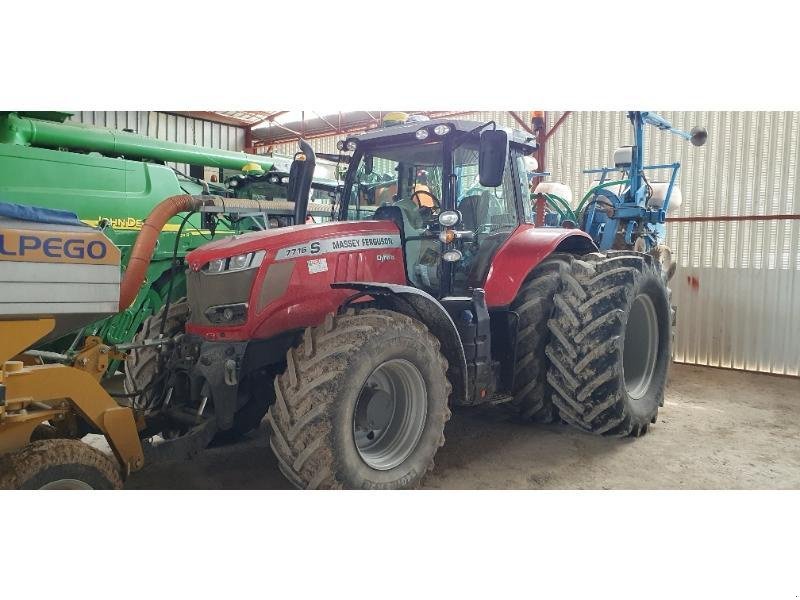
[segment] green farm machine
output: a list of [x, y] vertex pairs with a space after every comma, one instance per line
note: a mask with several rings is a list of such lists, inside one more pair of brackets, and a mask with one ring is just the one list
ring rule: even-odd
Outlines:
[[[126, 265], [131, 248], [145, 218], [155, 206], [165, 198], [181, 194], [197, 195], [205, 193], [223, 197], [239, 197], [268, 200], [260, 214], [235, 220], [208, 217], [200, 214], [173, 218], [162, 231], [144, 283], [134, 302], [123, 312], [56, 340], [48, 339], [45, 349], [59, 353], [76, 347], [82, 337], [88, 335], [98, 336], [110, 345], [130, 342], [146, 319], [160, 310], [169, 297], [176, 299], [186, 294], [185, 270], [178, 267], [186, 254], [209, 240], [244, 231], [292, 224], [293, 207], [279, 200], [273, 190], [285, 184], [291, 159], [241, 153], [152, 139], [131, 132], [98, 128], [67, 122], [70, 112], [0, 112], [0, 201], [75, 212], [83, 222], [100, 228], [122, 252], [122, 264]], [[187, 176], [166, 164], [177, 163], [232, 170], [238, 173], [227, 180], [234, 185], [222, 185]], [[330, 213], [330, 208], [317, 202], [309, 205], [309, 212], [323, 219]], [[265, 195], [256, 193], [270, 175], [273, 193]], [[113, 373], [117, 363], [111, 363], [108, 373]]]

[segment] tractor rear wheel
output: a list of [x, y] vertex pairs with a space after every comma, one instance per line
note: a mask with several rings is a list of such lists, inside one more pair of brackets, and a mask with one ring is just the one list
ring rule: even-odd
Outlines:
[[337, 316], [329, 315], [321, 326], [307, 329], [301, 343], [287, 352], [287, 370], [275, 379], [276, 402], [268, 409], [267, 420], [271, 429], [270, 444], [286, 477], [300, 488], [396, 489], [415, 487], [433, 466], [434, 455], [444, 442], [444, 426], [450, 415], [448, 404], [451, 386], [446, 376], [447, 362], [440, 350], [439, 342], [421, 322], [392, 311], [368, 309]]
[[65, 439], [52, 439], [33, 442], [16, 451], [0, 457], [0, 489], [45, 489], [68, 490], [106, 489], [121, 489], [122, 483], [119, 469], [113, 459], [100, 451], [79, 440]]
[[671, 356], [671, 312], [668, 291], [659, 265], [651, 256], [630, 251], [589, 254], [573, 261], [554, 300], [555, 310], [549, 325], [551, 339], [546, 350], [550, 363], [547, 379], [554, 391], [553, 399], [563, 420], [584, 431], [609, 436], [643, 435], [656, 419], [658, 408], [662, 405]]
[[521, 288], [511, 308], [519, 316], [516, 359], [514, 370], [514, 400], [503, 405], [508, 407], [522, 418], [541, 423], [550, 423], [558, 419], [558, 412], [550, 397], [552, 392], [546, 379], [547, 361], [545, 349], [550, 339], [548, 322], [553, 312], [553, 298], [561, 283], [563, 273], [569, 270], [569, 256], [553, 255], [542, 262], [535, 268], [530, 279]]

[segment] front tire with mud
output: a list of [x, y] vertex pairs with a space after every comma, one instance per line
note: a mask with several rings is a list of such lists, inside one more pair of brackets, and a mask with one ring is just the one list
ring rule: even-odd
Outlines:
[[47, 439], [33, 442], [16, 451], [0, 457], [0, 489], [57, 489], [61, 490], [98, 489], [119, 489], [123, 486], [121, 476], [116, 462], [110, 457], [81, 441], [69, 439]]
[[[157, 381], [165, 375], [160, 372], [162, 349], [157, 346], [146, 346], [132, 350], [126, 364], [124, 387], [126, 393], [131, 394], [141, 390], [142, 392], [130, 400], [131, 406], [140, 410], [146, 410], [154, 406], [165, 392], [164, 383]], [[214, 443], [230, 443], [238, 440], [259, 426], [273, 398], [271, 388], [264, 394], [251, 394], [247, 402], [235, 413], [233, 425], [230, 429], [217, 432], [214, 438]], [[184, 296], [170, 304], [163, 330], [163, 337], [168, 340], [183, 333], [189, 316], [189, 304]], [[160, 337], [166, 304], [156, 313], [145, 320], [133, 341], [139, 342]], [[175, 436], [176, 432], [161, 432], [166, 436]]]
[[[126, 362], [124, 388], [127, 395], [142, 391], [130, 400], [130, 405], [136, 409], [145, 410], [151, 408], [163, 392], [163, 386], [158, 384], [157, 378], [164, 376], [160, 373], [162, 349], [158, 346], [148, 346], [133, 349]], [[189, 305], [185, 297], [172, 302], [169, 306], [165, 322], [164, 316], [167, 305], [162, 306], [160, 310], [146, 319], [133, 340], [134, 343], [140, 343], [147, 339], [157, 339], [162, 333], [162, 322], [164, 323], [163, 334], [164, 339], [170, 339], [183, 332], [189, 316]]]
[[276, 400], [266, 416], [271, 430], [270, 444], [286, 477], [299, 488], [398, 489], [415, 487], [433, 466], [434, 455], [444, 442], [444, 426], [450, 415], [448, 404], [451, 387], [446, 375], [447, 363], [439, 348], [439, 342], [421, 322], [396, 312], [372, 309], [350, 310], [344, 315], [329, 315], [321, 326], [306, 329], [302, 342], [287, 353], [287, 370], [275, 379]]
[[554, 391], [553, 400], [564, 420], [581, 430], [607, 436], [641, 436], [656, 419], [659, 407], [663, 405], [664, 394], [671, 357], [671, 314], [668, 290], [659, 265], [651, 256], [631, 251], [611, 251], [607, 253], [593, 253], [573, 261], [554, 300], [555, 312], [549, 323], [551, 338], [546, 350], [550, 363], [547, 379]]

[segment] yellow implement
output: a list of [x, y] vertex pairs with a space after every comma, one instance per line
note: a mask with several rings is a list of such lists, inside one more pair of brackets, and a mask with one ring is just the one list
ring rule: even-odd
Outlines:
[[[122, 478], [143, 466], [144, 455], [132, 409], [118, 405], [99, 383], [110, 359], [125, 358], [95, 337], [87, 337], [82, 348], [68, 359], [68, 364], [38, 364], [23, 353], [39, 341], [95, 320], [100, 316], [116, 312], [119, 298], [119, 252], [101, 232], [80, 225], [42, 224], [0, 217], [0, 286], [4, 290], [0, 300], [0, 487], [74, 488], [119, 487]], [[119, 463], [76, 439], [79, 419], [91, 428], [105, 435]]]

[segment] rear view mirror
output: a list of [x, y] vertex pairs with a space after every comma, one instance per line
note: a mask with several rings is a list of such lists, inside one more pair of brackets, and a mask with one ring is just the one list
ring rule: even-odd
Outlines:
[[695, 127], [690, 132], [691, 136], [690, 140], [693, 145], [698, 146], [703, 146], [707, 139], [707, 130], [703, 127]]
[[481, 186], [490, 188], [497, 187], [502, 184], [505, 167], [507, 161], [509, 141], [507, 133], [502, 130], [483, 130], [480, 135], [479, 156], [479, 181]]

